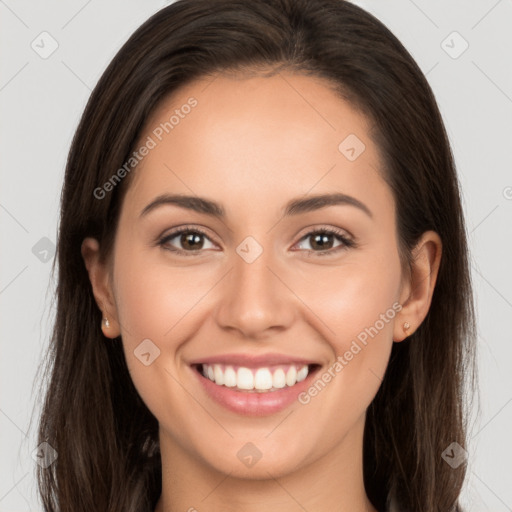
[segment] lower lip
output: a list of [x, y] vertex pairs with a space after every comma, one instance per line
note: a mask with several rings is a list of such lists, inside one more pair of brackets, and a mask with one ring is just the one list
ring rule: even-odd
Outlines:
[[209, 397], [229, 410], [240, 415], [249, 416], [262, 416], [274, 414], [283, 410], [298, 399], [298, 395], [306, 390], [309, 386], [313, 375], [317, 372], [318, 368], [314, 368], [303, 381], [297, 383], [293, 386], [280, 389], [275, 391], [261, 392], [249, 392], [239, 391], [222, 385], [218, 385], [209, 379], [205, 377], [196, 369], [192, 368]]

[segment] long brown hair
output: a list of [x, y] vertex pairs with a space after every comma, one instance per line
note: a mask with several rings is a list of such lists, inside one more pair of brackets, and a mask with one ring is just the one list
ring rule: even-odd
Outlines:
[[45, 363], [47, 379], [37, 441], [50, 443], [59, 456], [49, 467], [37, 469], [38, 486], [45, 512], [153, 511], [161, 491], [161, 464], [158, 440], [158, 422], [140, 398], [129, 375], [120, 341], [105, 340], [101, 331], [101, 312], [97, 307], [80, 249], [84, 237], [98, 238], [104, 259], [110, 256], [122, 199], [130, 182], [131, 174], [101, 198], [95, 192], [129, 159], [148, 117], [171, 92], [195, 79], [234, 70], [250, 73], [260, 69], [287, 70], [327, 79], [343, 97], [370, 119], [382, 160], [384, 176], [393, 192], [397, 215], [397, 230], [404, 267], [410, 262], [411, 249], [424, 231], [435, 230], [443, 241], [443, 256], [430, 310], [422, 324], [408, 340], [394, 344], [384, 381], [367, 412], [363, 447], [365, 488], [374, 506], [382, 511], [391, 492], [402, 511], [443, 512], [459, 509], [458, 500], [465, 476], [465, 464], [453, 469], [441, 455], [453, 441], [466, 446], [469, 392], [475, 390], [475, 327], [465, 228], [456, 171], [449, 141], [432, 90], [411, 55], [380, 21], [359, 7], [341, 0], [180, 0], [157, 12], [130, 37], [109, 65], [91, 95], [72, 142], [62, 192], [57, 252], [58, 270], [56, 320]]

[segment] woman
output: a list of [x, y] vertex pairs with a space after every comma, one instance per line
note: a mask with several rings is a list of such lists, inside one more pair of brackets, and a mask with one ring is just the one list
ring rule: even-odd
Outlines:
[[50, 354], [50, 380], [40, 424], [39, 440], [48, 442], [59, 455], [54, 463], [37, 474], [45, 510], [174, 511], [180, 510], [439, 511], [460, 510], [458, 499], [465, 475], [464, 450], [466, 431], [465, 377], [474, 365], [474, 322], [464, 223], [455, 168], [444, 126], [430, 87], [411, 56], [383, 24], [362, 9], [341, 0], [180, 0], [157, 13], [136, 31], [111, 62], [92, 94], [71, 146], [64, 183], [58, 246], [59, 275], [57, 316]]

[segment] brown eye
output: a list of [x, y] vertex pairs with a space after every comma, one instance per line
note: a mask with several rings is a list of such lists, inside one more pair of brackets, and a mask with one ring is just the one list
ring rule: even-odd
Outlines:
[[202, 248], [204, 241], [203, 239], [204, 235], [195, 232], [193, 233], [186, 233], [180, 235], [180, 242], [184, 249], [197, 250]]
[[[194, 255], [203, 249], [215, 248], [215, 246], [209, 239], [207, 235], [196, 228], [192, 229], [188, 228], [182, 228], [171, 233], [162, 238], [159, 242], [159, 245], [168, 250], [178, 253], [190, 253], [187, 255]], [[207, 246], [209, 242], [210, 247]]]
[[355, 246], [355, 242], [351, 239], [347, 237], [345, 233], [337, 230], [324, 228], [324, 229], [313, 231], [304, 236], [299, 243], [299, 247], [310, 253], [317, 253], [318, 255], [335, 253], [339, 250], [350, 248]]
[[325, 250], [332, 248], [334, 241], [334, 235], [323, 233], [318, 234], [310, 235], [310, 240], [311, 240], [310, 244], [312, 249]]

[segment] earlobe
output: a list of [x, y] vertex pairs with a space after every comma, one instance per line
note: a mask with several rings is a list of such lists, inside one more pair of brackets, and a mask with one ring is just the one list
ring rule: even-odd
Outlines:
[[394, 341], [402, 341], [415, 332], [424, 320], [429, 311], [441, 261], [442, 249], [442, 243], [438, 234], [433, 231], [426, 231], [413, 250], [410, 275], [404, 288], [405, 296], [402, 301], [402, 308], [395, 324]]
[[106, 337], [111, 338], [115, 338], [119, 336], [120, 332], [113, 292], [110, 282], [111, 280], [107, 266], [100, 258], [100, 247], [98, 241], [94, 238], [88, 237], [83, 240], [81, 248], [81, 252], [90, 280], [94, 297], [98, 306], [102, 313], [101, 329]]

